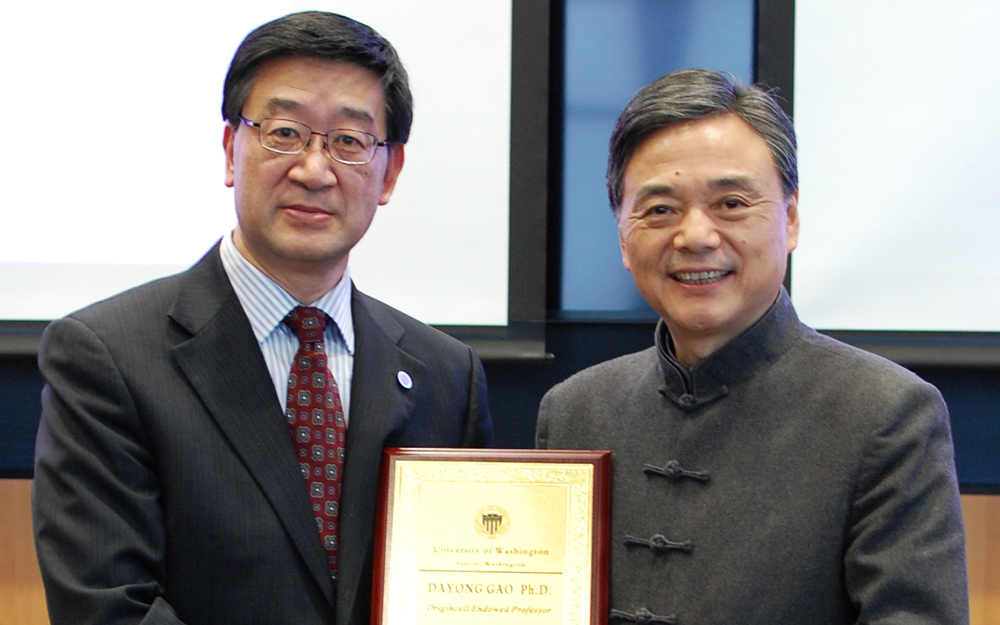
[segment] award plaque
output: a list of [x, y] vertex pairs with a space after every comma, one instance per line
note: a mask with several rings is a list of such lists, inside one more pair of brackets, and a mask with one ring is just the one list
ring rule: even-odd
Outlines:
[[372, 620], [377, 625], [431, 625], [474, 624], [593, 625], [607, 622], [608, 534], [610, 494], [610, 452], [604, 451], [428, 449], [387, 449], [384, 453], [378, 503]]

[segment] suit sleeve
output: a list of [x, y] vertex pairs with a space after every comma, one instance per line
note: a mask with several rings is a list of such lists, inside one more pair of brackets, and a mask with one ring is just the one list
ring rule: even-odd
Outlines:
[[466, 424], [462, 442], [463, 447], [491, 447], [493, 443], [493, 430], [488, 403], [487, 382], [485, 372], [481, 361], [472, 349], [468, 347], [470, 362], [469, 399], [466, 414]]
[[845, 576], [848, 592], [860, 611], [859, 622], [881, 625], [896, 624], [913, 625], [939, 623], [960, 624], [969, 622], [964, 530], [955, 471], [948, 413], [940, 394], [928, 385], [911, 386], [901, 393], [901, 400], [886, 419], [877, 419], [884, 424], [871, 440], [861, 470], [851, 511], [851, 521], [846, 531]]
[[139, 417], [125, 380], [103, 341], [81, 321], [69, 318], [53, 322], [43, 336], [38, 365], [46, 382], [42, 397], [42, 415], [37, 439], [33, 496], [33, 517], [37, 553], [44, 582], [50, 619], [54, 625], [89, 624], [115, 625], [137, 623], [180, 624], [171, 606], [163, 598], [165, 524], [159, 502], [160, 490], [154, 469], [155, 458], [150, 454]]
[[549, 390], [543, 397], [540, 404], [537, 416], [535, 439], [535, 449], [548, 449], [548, 428], [550, 411], [553, 400], [553, 390]]

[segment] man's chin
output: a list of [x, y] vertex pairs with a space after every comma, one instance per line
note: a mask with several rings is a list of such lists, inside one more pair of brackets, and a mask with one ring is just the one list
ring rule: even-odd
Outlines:
[[674, 306], [671, 310], [673, 314], [665, 316], [661, 315], [664, 319], [673, 336], [687, 336], [693, 339], [706, 339], [730, 332], [735, 320], [734, 316], [730, 311], [718, 306], [707, 306], [703, 305], [686, 310]]

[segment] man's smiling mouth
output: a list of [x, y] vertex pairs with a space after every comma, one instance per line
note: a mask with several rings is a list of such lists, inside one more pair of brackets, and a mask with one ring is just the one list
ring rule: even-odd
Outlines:
[[730, 271], [714, 270], [716, 271], [686, 272], [680, 272], [669, 274], [673, 279], [679, 282], [687, 284], [705, 284], [713, 282], [722, 278], [730, 274]]

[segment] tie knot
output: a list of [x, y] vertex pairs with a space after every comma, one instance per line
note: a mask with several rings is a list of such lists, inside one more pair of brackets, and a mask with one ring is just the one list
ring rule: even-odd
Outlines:
[[313, 307], [297, 306], [284, 318], [284, 322], [294, 330], [298, 336], [301, 342], [314, 342], [322, 340], [324, 331], [326, 326], [326, 315], [320, 309]]

